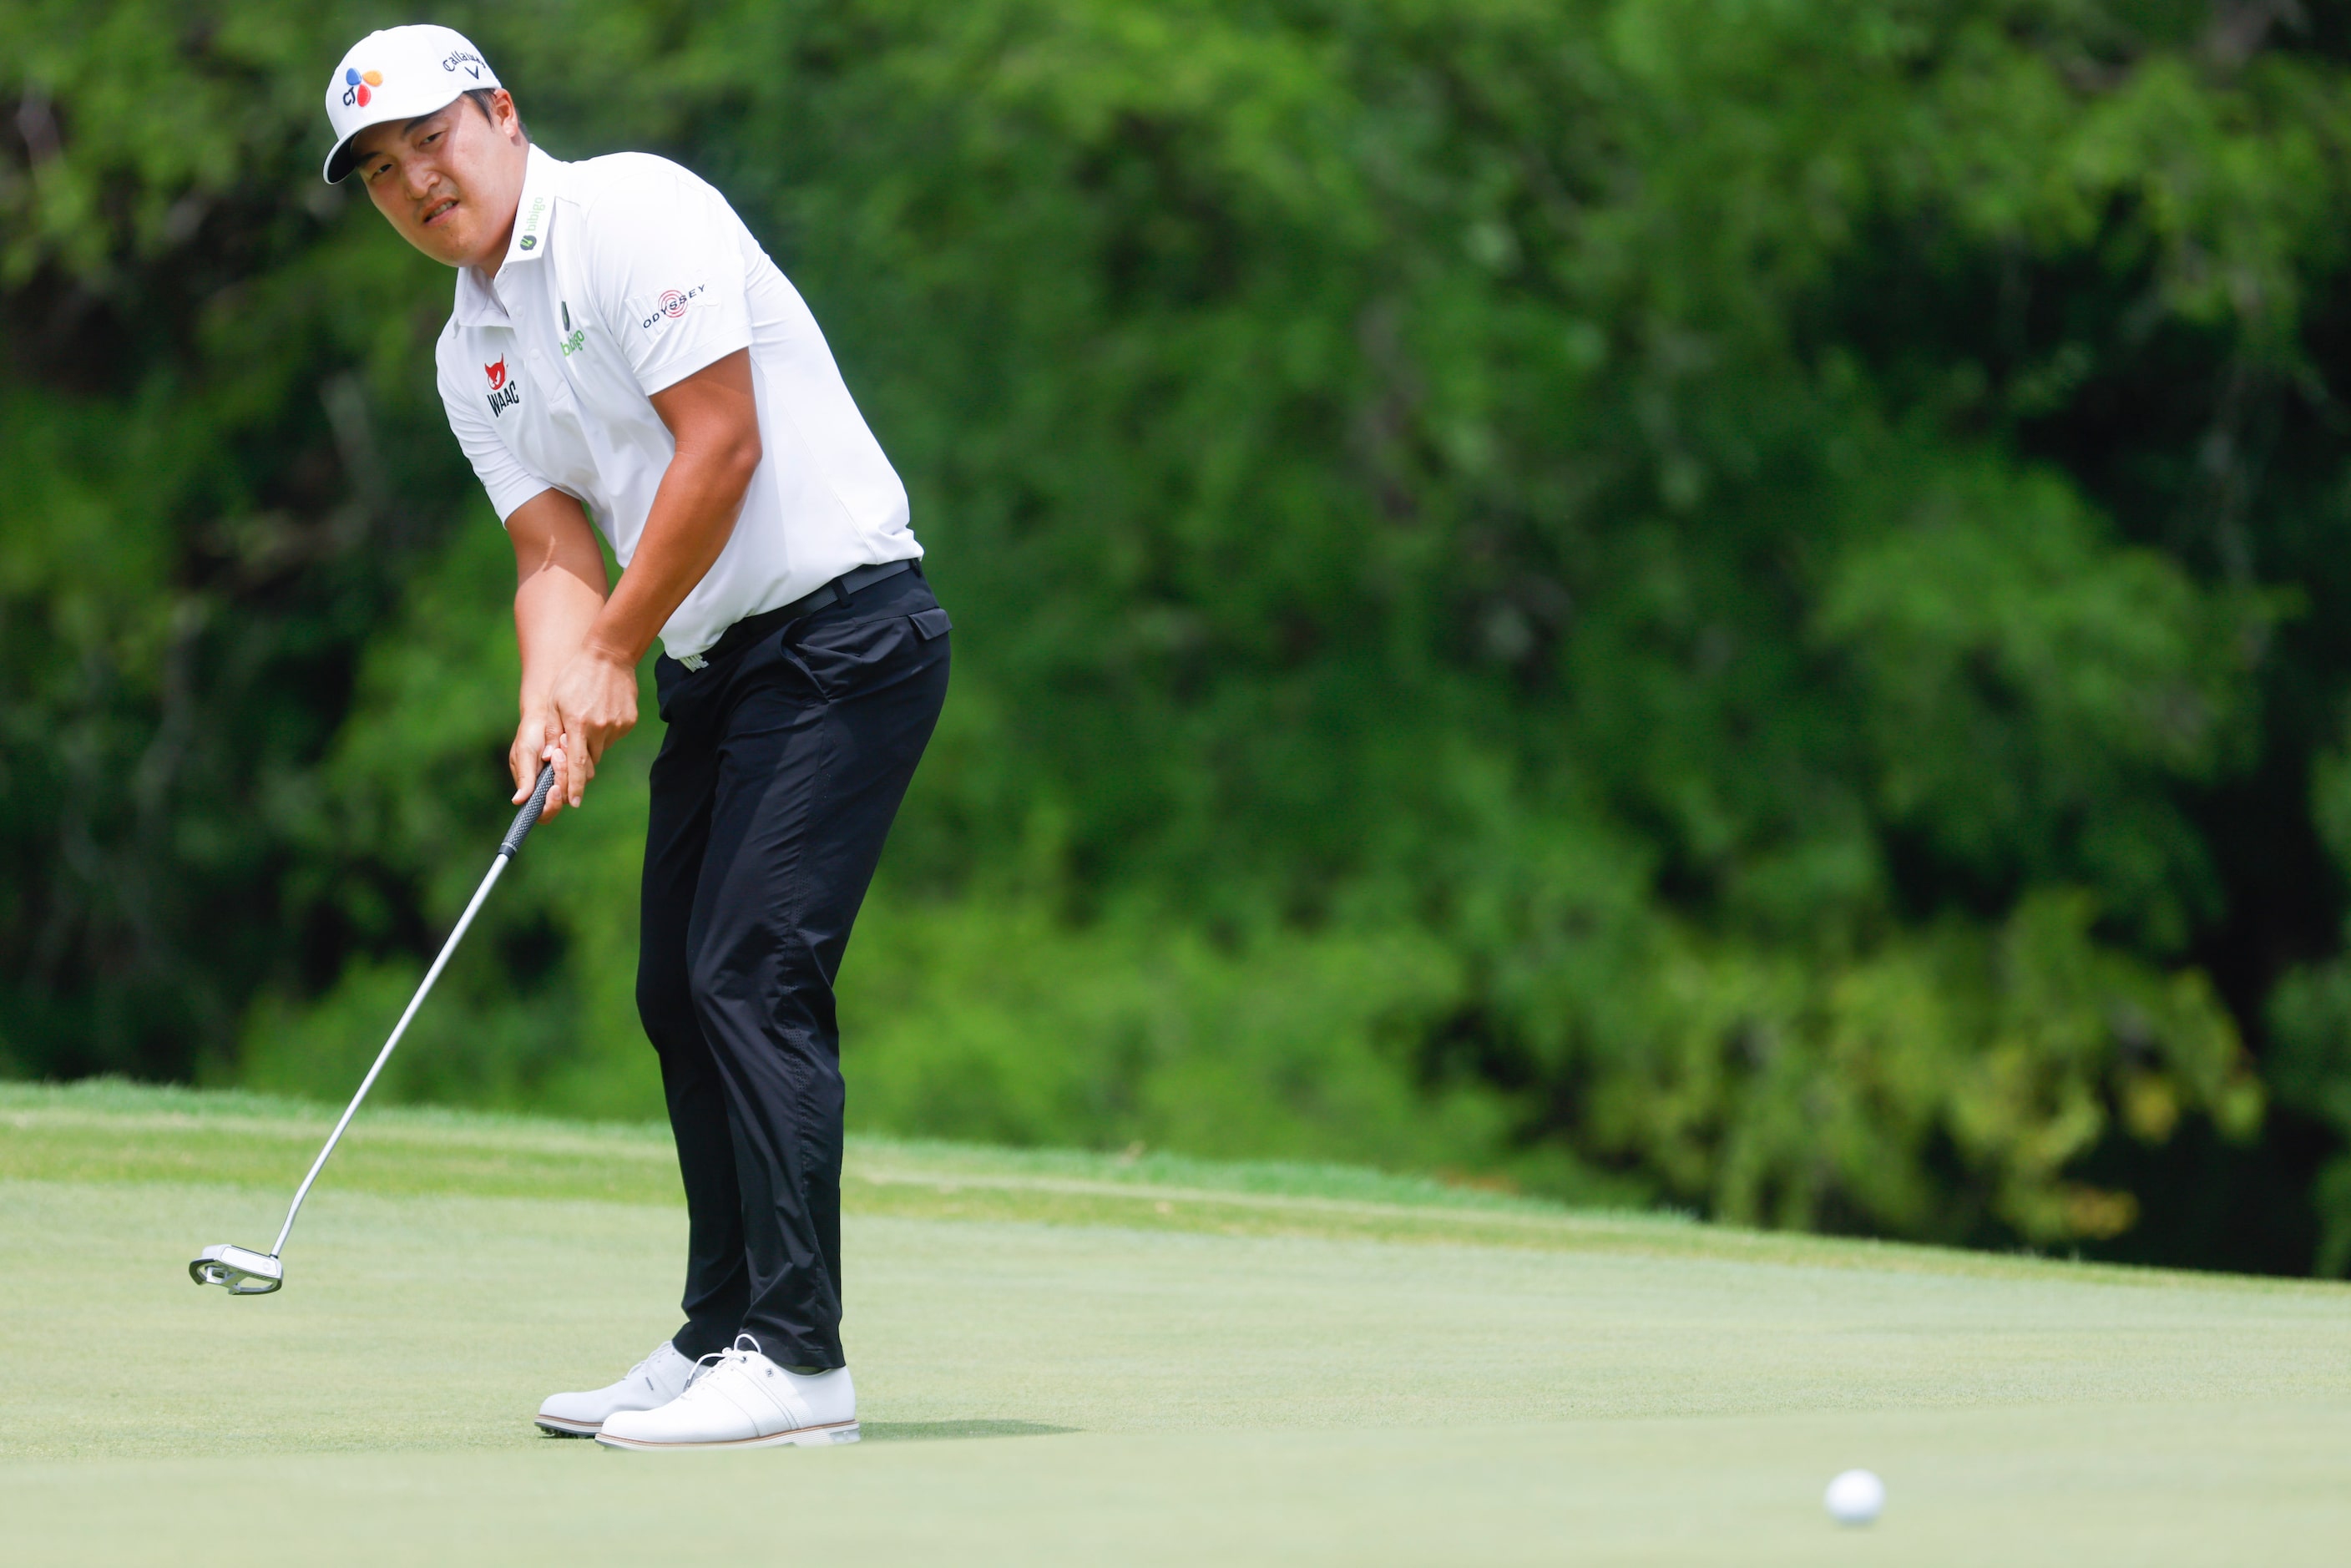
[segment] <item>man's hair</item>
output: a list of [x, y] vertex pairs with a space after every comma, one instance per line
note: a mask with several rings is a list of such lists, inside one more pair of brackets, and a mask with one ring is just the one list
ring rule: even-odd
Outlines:
[[[474, 102], [488, 121], [495, 125], [494, 100], [494, 89], [467, 89], [463, 96]], [[517, 126], [522, 131], [526, 143], [529, 142], [529, 136], [517, 105], [515, 111]]]

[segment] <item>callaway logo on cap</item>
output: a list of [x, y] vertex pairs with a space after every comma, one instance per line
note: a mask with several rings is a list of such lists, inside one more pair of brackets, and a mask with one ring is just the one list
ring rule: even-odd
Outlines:
[[404, 121], [436, 112], [467, 91], [502, 86], [482, 56], [464, 36], [447, 27], [416, 24], [375, 32], [353, 47], [336, 68], [326, 90], [325, 105], [337, 141], [324, 163], [323, 177], [331, 184], [351, 172], [350, 140], [363, 128], [388, 121]]

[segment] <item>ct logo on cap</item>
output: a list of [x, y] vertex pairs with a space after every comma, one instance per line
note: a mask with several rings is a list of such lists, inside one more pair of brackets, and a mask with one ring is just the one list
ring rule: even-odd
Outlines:
[[381, 86], [384, 78], [380, 71], [371, 70], [363, 72], [352, 68], [345, 68], [344, 78], [347, 86], [341, 101], [347, 106], [366, 107], [371, 101], [372, 89]]

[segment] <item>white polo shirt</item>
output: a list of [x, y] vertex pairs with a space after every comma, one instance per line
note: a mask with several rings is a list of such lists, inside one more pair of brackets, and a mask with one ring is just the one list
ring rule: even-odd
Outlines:
[[763, 453], [731, 537], [716, 563], [660, 630], [664, 650], [679, 658], [706, 650], [735, 621], [797, 600], [850, 570], [923, 555], [909, 528], [907, 493], [856, 408], [808, 307], [719, 193], [689, 172], [662, 158], [629, 152], [567, 164], [533, 147], [509, 251], [494, 279], [460, 268], [453, 313], [437, 343], [438, 384], [451, 425], [502, 520], [550, 487], [577, 497], [626, 568], [675, 446], [649, 397], [736, 350], [748, 348]]

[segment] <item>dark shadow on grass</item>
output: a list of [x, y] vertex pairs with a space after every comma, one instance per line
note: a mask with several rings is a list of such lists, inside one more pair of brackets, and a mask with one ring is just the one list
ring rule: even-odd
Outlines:
[[969, 1419], [960, 1420], [899, 1422], [861, 1421], [861, 1436], [867, 1441], [918, 1441], [1032, 1437], [1071, 1433], [1080, 1428], [1022, 1420], [1002, 1419]]

